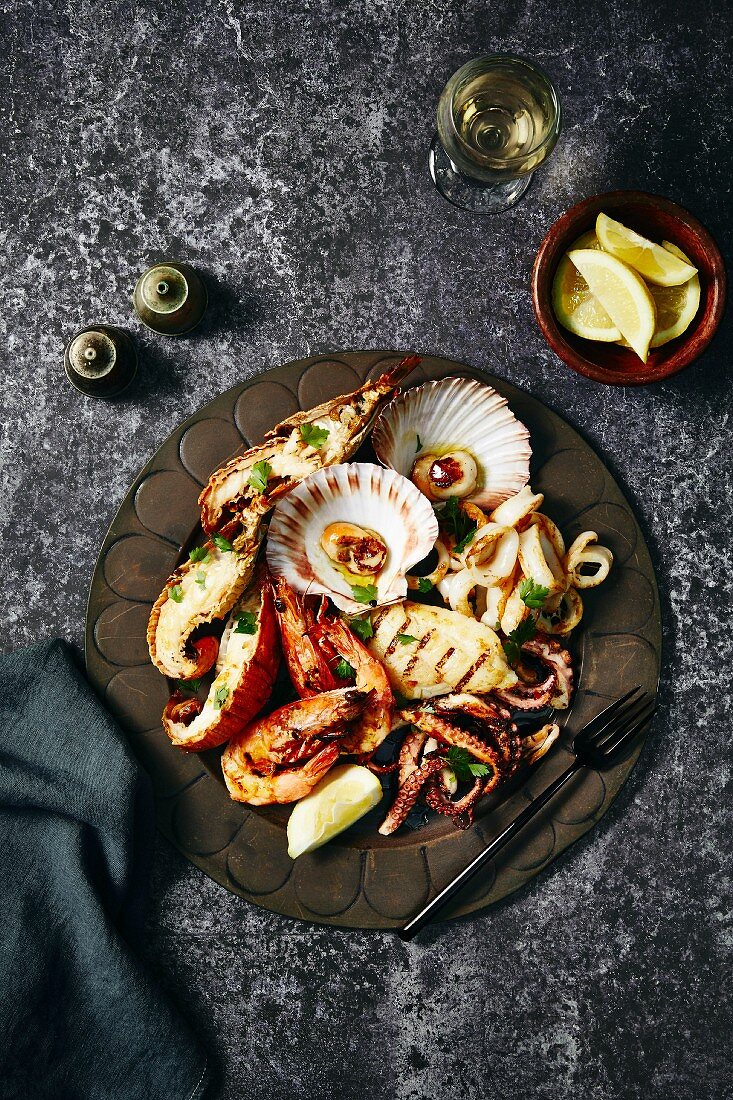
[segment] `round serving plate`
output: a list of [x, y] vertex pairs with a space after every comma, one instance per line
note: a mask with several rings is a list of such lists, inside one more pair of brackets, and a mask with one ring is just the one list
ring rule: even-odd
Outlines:
[[[217, 750], [191, 755], [171, 746], [161, 726], [161, 714], [169, 696], [169, 685], [148, 660], [145, 629], [150, 610], [169, 574], [201, 535], [197, 497], [212, 471], [239, 450], [260, 442], [267, 429], [292, 414], [349, 391], [401, 359], [402, 353], [346, 352], [301, 360], [267, 372], [220, 395], [177, 428], [136, 478], [105, 537], [91, 584], [86, 623], [86, 659], [89, 678], [127, 734], [155, 787], [159, 829], [188, 859], [229, 890], [263, 907], [291, 917], [348, 927], [392, 928], [405, 922], [519, 813], [528, 801], [568, 765], [570, 738], [605, 704], [638, 683], [651, 694], [657, 691], [661, 649], [659, 599], [650, 557], [638, 524], [614, 479], [585, 441], [555, 413], [513, 385], [450, 360], [426, 356], [405, 385], [460, 374], [490, 383], [507, 398], [514, 413], [530, 428], [533, 451], [531, 484], [547, 498], [543, 509], [557, 522], [568, 541], [589, 528], [614, 552], [614, 566], [605, 584], [584, 594], [585, 614], [573, 637], [578, 686], [571, 710], [561, 715], [562, 736], [546, 758], [480, 804], [473, 827], [462, 833], [445, 817], [431, 814], [426, 826], [381, 838], [376, 812], [318, 851], [290, 861], [286, 849], [287, 807], [255, 809], [231, 801], [221, 778]], [[637, 759], [640, 749], [608, 772], [581, 771], [462, 897], [448, 916], [464, 915], [491, 905], [527, 882], [598, 821], [615, 798]]]

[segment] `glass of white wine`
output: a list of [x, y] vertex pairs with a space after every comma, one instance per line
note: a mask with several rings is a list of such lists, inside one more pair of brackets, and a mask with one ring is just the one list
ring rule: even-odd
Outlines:
[[529, 186], [531, 175], [549, 155], [556, 144], [561, 128], [561, 107], [557, 93], [548, 75], [535, 63], [512, 55], [498, 54], [471, 59], [451, 77], [441, 94], [437, 111], [437, 132], [430, 147], [429, 164], [431, 176], [439, 192], [454, 205], [475, 213], [494, 213], [503, 211], [517, 202]]

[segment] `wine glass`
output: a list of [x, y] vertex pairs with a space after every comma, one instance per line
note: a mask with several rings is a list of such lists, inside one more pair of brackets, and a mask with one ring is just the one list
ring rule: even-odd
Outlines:
[[526, 191], [532, 174], [549, 155], [556, 144], [561, 128], [561, 108], [557, 93], [548, 75], [535, 63], [510, 54], [495, 54], [470, 60], [454, 73], [443, 90], [437, 107], [437, 132], [430, 147], [429, 168], [434, 183], [444, 197], [458, 207], [476, 213], [496, 213], [514, 205]]

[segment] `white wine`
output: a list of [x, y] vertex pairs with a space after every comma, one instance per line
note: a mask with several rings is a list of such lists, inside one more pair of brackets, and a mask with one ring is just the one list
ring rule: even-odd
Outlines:
[[500, 73], [485, 73], [472, 82], [462, 93], [459, 101], [454, 106], [457, 133], [460, 139], [480, 156], [491, 157], [499, 162], [529, 155], [536, 146], [542, 143], [549, 129], [549, 120], [545, 105], [523, 84]]
[[560, 102], [549, 78], [537, 65], [509, 55], [497, 55], [473, 59], [455, 73], [441, 95], [437, 113], [438, 138], [455, 172], [476, 184], [490, 187], [528, 176], [543, 162], [553, 149], [560, 131]]

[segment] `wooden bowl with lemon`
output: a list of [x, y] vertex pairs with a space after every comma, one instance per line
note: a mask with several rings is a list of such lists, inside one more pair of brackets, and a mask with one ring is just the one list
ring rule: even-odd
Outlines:
[[697, 219], [677, 204], [661, 197], [637, 191], [616, 191], [587, 199], [570, 209], [550, 228], [539, 249], [532, 273], [533, 306], [541, 329], [550, 346], [567, 365], [598, 382], [620, 385], [644, 385], [674, 375], [699, 357], [713, 337], [724, 311], [726, 279], [722, 257], [712, 237]]

